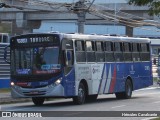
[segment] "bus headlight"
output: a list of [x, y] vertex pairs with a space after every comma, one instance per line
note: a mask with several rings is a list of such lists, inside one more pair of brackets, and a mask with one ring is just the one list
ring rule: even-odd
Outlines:
[[47, 87], [51, 88], [55, 87], [61, 83], [62, 79], [60, 78], [58, 79], [52, 84]]
[[55, 85], [59, 85], [61, 83], [62, 79], [60, 77], [59, 79], [55, 81]]
[[15, 85], [14, 82], [9, 83], [12, 85], [10, 86], [14, 86]]

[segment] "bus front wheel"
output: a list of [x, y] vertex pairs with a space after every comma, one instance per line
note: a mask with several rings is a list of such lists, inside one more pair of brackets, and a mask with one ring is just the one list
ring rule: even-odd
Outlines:
[[130, 99], [132, 95], [132, 91], [133, 87], [132, 89], [132, 84], [130, 79], [127, 79], [125, 85], [125, 91], [123, 92], [119, 92], [115, 93], [117, 99]]
[[79, 86], [78, 91], [78, 95], [74, 97], [73, 96], [73, 100], [74, 104], [76, 104], [80, 105], [85, 103], [86, 96], [86, 92], [85, 87], [83, 83], [80, 83]]
[[43, 105], [45, 98], [41, 97], [32, 97], [32, 99], [33, 103], [37, 106], [39, 106]]

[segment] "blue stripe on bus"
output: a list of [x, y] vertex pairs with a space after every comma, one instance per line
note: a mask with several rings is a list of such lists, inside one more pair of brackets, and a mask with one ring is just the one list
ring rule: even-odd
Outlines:
[[75, 68], [73, 67], [71, 71], [70, 69], [70, 71], [66, 76], [64, 75], [62, 79], [62, 84], [64, 88], [65, 97], [66, 96], [75, 96], [76, 92], [75, 94]]

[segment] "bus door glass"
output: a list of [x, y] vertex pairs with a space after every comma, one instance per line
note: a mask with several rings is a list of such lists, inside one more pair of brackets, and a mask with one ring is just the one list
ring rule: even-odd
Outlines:
[[69, 73], [73, 66], [74, 62], [74, 55], [73, 46], [73, 42], [74, 41], [65, 39], [62, 41], [62, 45], [63, 57], [62, 57], [64, 65], [64, 71], [65, 75]]

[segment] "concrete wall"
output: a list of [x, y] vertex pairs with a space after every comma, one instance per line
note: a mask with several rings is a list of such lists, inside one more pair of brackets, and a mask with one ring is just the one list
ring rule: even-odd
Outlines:
[[[129, 0], [95, 0], [95, 3], [125, 3]], [[51, 2], [57, 2], [57, 1], [61, 3], [67, 2], [68, 3], [76, 2], [80, 0], [42, 0], [40, 1]], [[92, 0], [89, 1], [92, 2]], [[29, 0], [32, 1], [34, 0]]]
[[[42, 32], [57, 31], [67, 33], [76, 33], [78, 32], [77, 21], [71, 21], [73, 22], [67, 21], [42, 21], [41, 27], [38, 29], [34, 29], [33, 32]], [[88, 34], [94, 33], [99, 34], [112, 34], [125, 35], [125, 30], [126, 30], [125, 26], [123, 26], [117, 25], [113, 23], [112, 25], [85, 25], [85, 33]], [[144, 26], [144, 27], [137, 28], [139, 27], [133, 29], [133, 35], [136, 36], [142, 36], [146, 37], [151, 36], [155, 37], [156, 36], [160, 36], [160, 29], [156, 28], [157, 27], [148, 26]]]

